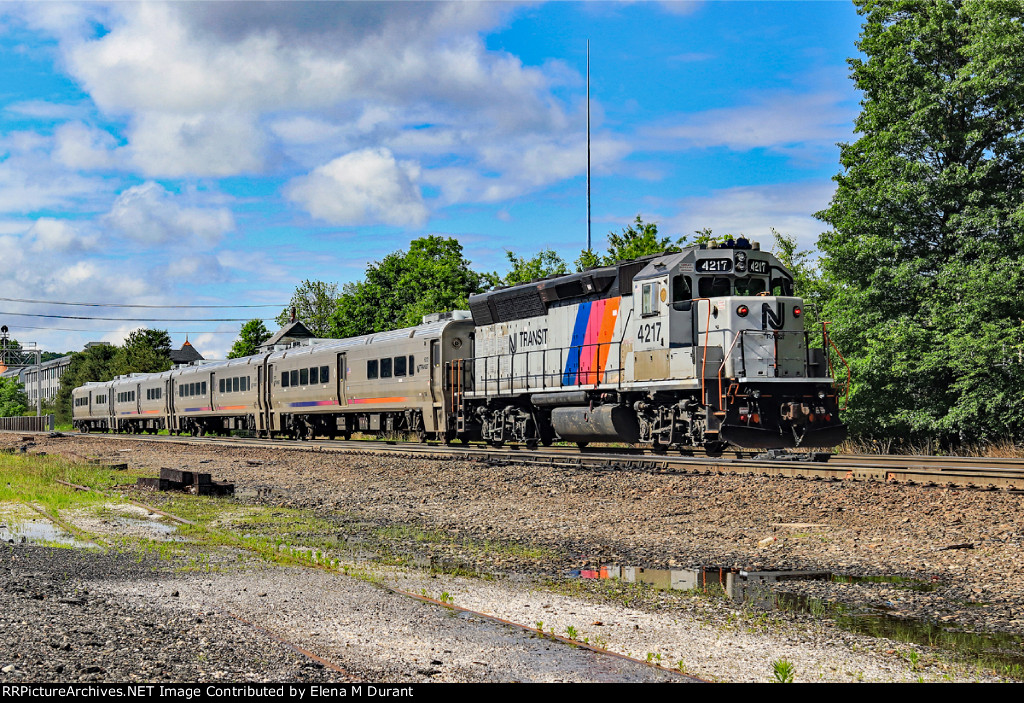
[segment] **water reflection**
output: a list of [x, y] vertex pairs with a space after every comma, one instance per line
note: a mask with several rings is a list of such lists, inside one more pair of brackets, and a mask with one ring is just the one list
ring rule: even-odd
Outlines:
[[786, 584], [811, 580], [838, 583], [879, 584], [908, 591], [927, 592], [939, 588], [942, 584], [897, 576], [852, 576], [826, 571], [797, 570], [755, 571], [728, 568], [704, 567], [689, 569], [654, 569], [638, 566], [603, 565], [590, 569], [580, 569], [569, 572], [570, 577], [590, 579], [619, 579], [628, 583], [644, 583], [659, 589], [718, 593], [738, 604], [765, 610], [778, 610], [831, 618], [840, 628], [861, 634], [950, 650], [1011, 677], [1021, 678], [1024, 674], [1024, 638], [1016, 634], [997, 632], [967, 632], [956, 628], [954, 623], [941, 624], [932, 620], [889, 614], [891, 608], [881, 605], [850, 606], [834, 601], [786, 592]]

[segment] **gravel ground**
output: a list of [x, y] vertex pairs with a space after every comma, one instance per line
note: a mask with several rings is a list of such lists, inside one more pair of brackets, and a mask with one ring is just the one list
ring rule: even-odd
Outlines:
[[[287, 450], [153, 445], [99, 437], [40, 439], [29, 451], [118, 458], [134, 467], [196, 469], [236, 484], [240, 498], [309, 509], [335, 520], [348, 543], [366, 542], [368, 548], [410, 553], [420, 560], [468, 565], [477, 571], [521, 577], [491, 581], [397, 571], [381, 572], [384, 580], [417, 594], [421, 588], [436, 596], [444, 587], [461, 605], [531, 625], [541, 620], [561, 635], [568, 626], [614, 650], [644, 658], [649, 653], [669, 667], [682, 660], [688, 673], [717, 680], [767, 680], [773, 661], [785, 657], [796, 663], [799, 680], [989, 679], [987, 672], [959, 669], [927, 649], [848, 634], [815, 616], [790, 616], [785, 623], [733, 605], [685, 594], [614, 594], [601, 584], [583, 584], [564, 594], [535, 590], [537, 578], [563, 576], [567, 570], [607, 563], [662, 568], [707, 566], [749, 570], [807, 569], [856, 576], [903, 576], [924, 583], [928, 590], [912, 590], [890, 583], [786, 582], [786, 591], [825, 600], [882, 608], [898, 618], [918, 618], [971, 630], [1024, 633], [1024, 584], [1015, 576], [1024, 528], [1019, 495], [848, 482], [833, 483], [747, 477], [703, 477], [634, 470], [560, 469], [546, 472], [530, 467]], [[209, 603], [255, 617], [267, 617], [267, 599], [237, 598], [236, 573], [202, 581], [187, 576], [177, 590], [195, 589], [195, 597], [176, 602]], [[114, 602], [150, 607], [161, 601], [154, 581], [129, 576], [102, 580], [102, 590]], [[497, 658], [470, 667], [453, 653], [431, 680], [509, 680], [508, 667]], [[350, 641], [344, 659], [359, 676], [388, 676], [387, 680], [416, 680], [419, 662], [402, 658], [396, 669], [373, 669], [379, 650], [354, 651]], [[326, 651], [338, 653], [340, 624], [301, 635]], [[313, 612], [314, 603], [272, 609], [281, 628], [294, 628], [287, 612]], [[566, 680], [601, 680], [585, 665]], [[315, 578], [273, 570], [259, 578]], [[323, 620], [339, 624], [352, 614], [332, 611]], [[0, 434], [0, 446], [18, 444], [19, 436]], [[263, 592], [282, 593], [282, 584], [271, 584]], [[384, 650], [403, 646], [383, 637]], [[316, 593], [330, 585], [302, 584]]]

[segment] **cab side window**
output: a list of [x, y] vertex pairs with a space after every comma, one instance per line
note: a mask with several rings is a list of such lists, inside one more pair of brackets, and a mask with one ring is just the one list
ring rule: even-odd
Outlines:
[[780, 277], [771, 279], [771, 293], [775, 296], [793, 296], [793, 281], [787, 278]]
[[651, 282], [642, 284], [642, 316], [650, 316], [658, 314], [658, 286], [657, 282]]
[[688, 276], [683, 275], [675, 275], [672, 280], [672, 301], [673, 309], [679, 311], [691, 310], [692, 305], [692, 290], [690, 281]]

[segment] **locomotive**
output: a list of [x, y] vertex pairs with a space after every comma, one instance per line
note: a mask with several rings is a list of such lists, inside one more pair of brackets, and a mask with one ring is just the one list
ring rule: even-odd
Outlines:
[[792, 275], [774, 255], [741, 238], [721, 244], [702, 245], [471, 295], [468, 310], [428, 315], [419, 326], [339, 340], [322, 340], [239, 359], [182, 367], [159, 374], [136, 374], [74, 389], [74, 424], [77, 429], [202, 434], [246, 430], [259, 436], [350, 437], [352, 433], [403, 433], [424, 439], [521, 443], [533, 447], [559, 441], [643, 444], [659, 451], [699, 447], [714, 456], [730, 446], [763, 449], [834, 446], [847, 436], [839, 415], [842, 390], [835, 382], [827, 328], [822, 324], [820, 348], [810, 345], [802, 300], [794, 295]]

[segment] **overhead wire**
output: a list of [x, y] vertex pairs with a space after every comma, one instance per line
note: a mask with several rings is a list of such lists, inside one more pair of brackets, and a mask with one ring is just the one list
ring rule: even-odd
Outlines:
[[286, 307], [279, 304], [248, 304], [226, 305], [158, 305], [136, 304], [93, 303], [77, 302], [51, 301], [32, 299], [27, 299], [0, 297], [0, 302], [11, 302], [33, 304], [40, 304], [74, 306], [157, 309], [225, 309], [248, 308], [282, 308]]
[[[124, 330], [104, 330], [84, 328], [74, 328], [52, 327], [37, 326], [9, 325], [10, 331], [23, 330], [66, 331], [73, 332], [84, 332], [102, 334], [109, 334], [122, 333]], [[169, 334], [185, 335], [188, 334], [227, 334], [234, 335], [238, 332], [230, 331], [207, 331], [197, 330], [181, 331], [167, 330]]]
[[171, 318], [130, 318], [87, 316], [58, 315], [34, 313], [25, 313], [4, 311], [0, 313], [0, 317], [10, 315], [14, 316], [78, 320], [94, 320], [128, 322], [173, 322], [192, 323], [215, 322], [248, 322], [251, 318], [199, 318], [193, 319]]

